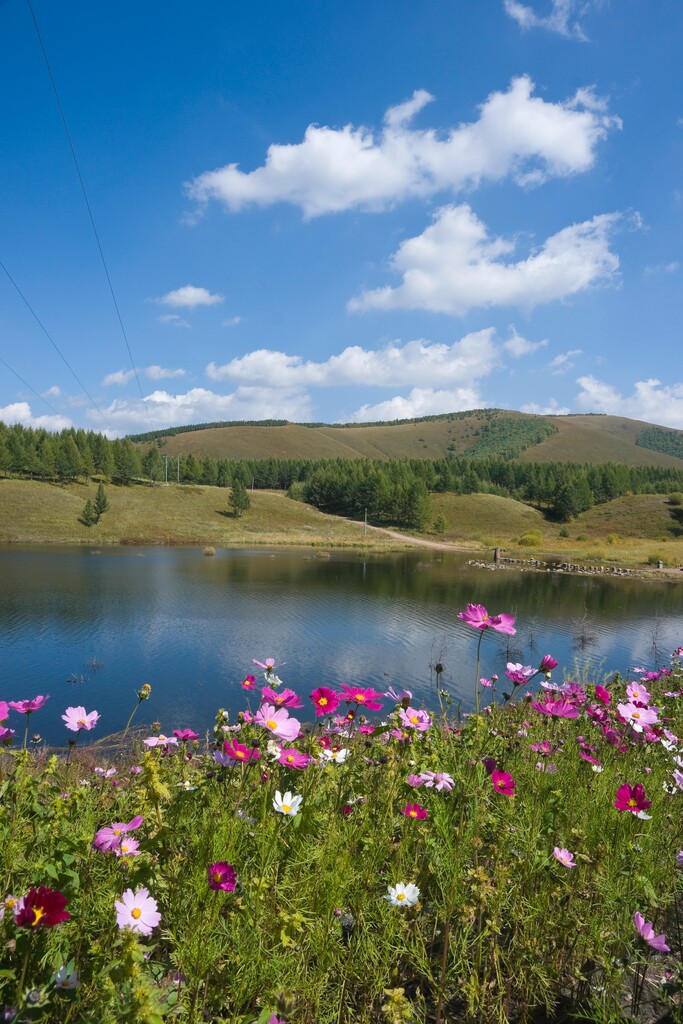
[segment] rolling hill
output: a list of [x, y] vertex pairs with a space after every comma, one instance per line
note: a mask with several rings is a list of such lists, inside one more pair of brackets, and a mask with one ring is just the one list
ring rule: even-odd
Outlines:
[[[683, 456], [670, 453], [683, 450], [683, 432], [653, 428], [651, 424], [622, 417], [594, 414], [543, 417], [506, 410], [476, 410], [413, 420], [371, 424], [313, 425], [277, 422], [272, 425], [235, 423], [181, 428], [176, 432], [135, 435], [132, 439], [145, 448], [156, 439], [167, 455], [188, 454], [235, 460], [267, 458], [291, 459], [360, 458], [393, 459], [409, 458], [438, 459], [453, 455], [497, 454], [535, 462], [567, 461], [583, 463], [619, 462], [628, 465], [652, 465], [682, 468]], [[667, 441], [667, 451], [643, 446], [657, 444], [657, 437]], [[507, 451], [502, 451], [507, 439], [510, 443]]]

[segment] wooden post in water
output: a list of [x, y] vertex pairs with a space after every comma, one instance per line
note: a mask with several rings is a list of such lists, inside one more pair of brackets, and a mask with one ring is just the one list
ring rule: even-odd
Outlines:
[[496, 565], [500, 564], [501, 552], [500, 547], [495, 547], [493, 555], [493, 560]]

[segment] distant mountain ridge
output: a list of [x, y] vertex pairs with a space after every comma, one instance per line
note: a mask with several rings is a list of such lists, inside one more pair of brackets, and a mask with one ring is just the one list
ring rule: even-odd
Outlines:
[[393, 421], [364, 424], [293, 423], [283, 420], [231, 421], [183, 426], [129, 436], [131, 440], [145, 447], [156, 441], [167, 455], [188, 454], [235, 460], [272, 458], [285, 459], [400, 459], [493, 456], [537, 462], [615, 463], [680, 467], [683, 460], [683, 431], [661, 428], [642, 421], [602, 414], [577, 414], [546, 416], [499, 409], [483, 409]]

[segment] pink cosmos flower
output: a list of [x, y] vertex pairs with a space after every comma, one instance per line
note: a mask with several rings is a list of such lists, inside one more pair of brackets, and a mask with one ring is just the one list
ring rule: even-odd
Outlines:
[[400, 703], [403, 701], [411, 702], [413, 696], [411, 691], [407, 689], [403, 689], [396, 691], [393, 687], [389, 687], [389, 689], [382, 695], [392, 700], [396, 703]]
[[112, 850], [117, 857], [128, 856], [136, 856], [142, 854], [137, 840], [124, 836], [121, 837], [119, 845]]
[[266, 671], [269, 672], [273, 671], [275, 666], [275, 660], [272, 658], [266, 658], [265, 662], [256, 659], [252, 659], [252, 663], [260, 667]]
[[217, 862], [207, 867], [209, 887], [213, 890], [231, 892], [235, 890], [236, 884], [236, 873], [234, 867], [226, 862]]
[[443, 772], [437, 772], [427, 771], [422, 773], [420, 777], [427, 788], [436, 788], [437, 791], [445, 790], [449, 792], [454, 788], [454, 781], [450, 774]]
[[422, 820], [428, 818], [428, 812], [426, 808], [424, 808], [417, 804], [412, 804], [408, 803], [401, 811], [402, 814], [409, 818], [413, 819]]
[[517, 686], [525, 684], [531, 678], [536, 674], [536, 670], [530, 666], [525, 666], [520, 663], [507, 662], [505, 675]]
[[542, 741], [530, 745], [530, 749], [535, 752], [541, 753], [546, 756], [551, 756], [558, 749], [557, 745], [553, 745], [548, 741]]
[[624, 720], [630, 724], [634, 731], [641, 733], [644, 727], [656, 724], [658, 720], [657, 710], [630, 703], [617, 705], [617, 710]]
[[115, 822], [110, 826], [99, 829], [96, 833], [92, 844], [92, 848], [104, 851], [111, 851], [116, 849], [120, 844], [123, 835], [140, 827], [144, 820], [142, 816], [136, 815], [129, 823], [119, 822]]
[[300, 723], [297, 719], [290, 717], [286, 709], [282, 708], [277, 709], [269, 703], [264, 703], [254, 717], [254, 722], [272, 733], [277, 737], [287, 742], [291, 742], [298, 737], [300, 730]]
[[76, 732], [83, 730], [88, 731], [95, 727], [101, 715], [96, 711], [87, 713], [83, 706], [67, 707], [64, 715], [61, 716], [67, 729]]
[[611, 695], [607, 689], [600, 685], [595, 685], [595, 695], [596, 699], [600, 701], [605, 705], [609, 705], [611, 701]]
[[378, 692], [371, 688], [367, 688], [355, 687], [342, 684], [342, 689], [346, 692], [341, 695], [343, 700], [347, 703], [354, 702], [371, 710], [381, 710], [383, 705], [378, 702], [378, 698], [383, 697], [382, 693]]
[[516, 783], [512, 776], [508, 773], [497, 769], [492, 772], [491, 777], [494, 788], [497, 792], [514, 798], [514, 791]]
[[285, 689], [279, 693], [271, 688], [266, 686], [261, 691], [263, 699], [276, 705], [276, 706], [296, 708], [302, 708], [304, 705], [300, 697], [292, 689]]
[[595, 766], [601, 766], [602, 762], [594, 757], [584, 749], [579, 751], [579, 757], [588, 763]]
[[8, 702], [8, 707], [22, 714], [30, 714], [35, 711], [40, 709], [49, 699], [49, 695], [40, 695], [35, 698], [26, 700]]
[[340, 695], [330, 688], [322, 686], [313, 691], [309, 696], [315, 705], [316, 711], [316, 716], [334, 713], [339, 705], [340, 701]]
[[621, 785], [616, 793], [616, 798], [613, 802], [614, 806], [621, 812], [628, 811], [635, 814], [646, 811], [651, 805], [651, 801], [647, 801], [644, 786], [639, 783], [632, 787], [628, 784]]
[[240, 761], [246, 763], [260, 759], [260, 751], [256, 748], [250, 748], [236, 740], [226, 740], [223, 745], [224, 754], [234, 761]]
[[415, 730], [421, 732], [428, 730], [431, 725], [431, 719], [427, 712], [423, 710], [417, 710], [411, 707], [399, 710], [399, 715], [402, 723], [406, 728]]
[[554, 857], [562, 864], [566, 867], [571, 868], [577, 867], [573, 860], [575, 855], [565, 848], [561, 848], [555, 847], [553, 851]]
[[545, 655], [541, 661], [538, 668], [538, 672], [544, 674], [548, 674], [557, 667], [558, 663], [556, 659], [550, 655]]
[[558, 717], [565, 717], [571, 719], [579, 718], [581, 712], [573, 703], [563, 698], [553, 700], [549, 698], [543, 702], [537, 701], [532, 701], [532, 707], [536, 710], [546, 715]]
[[8, 703], [4, 701], [0, 701], [0, 723], [4, 722], [8, 717], [9, 711], [9, 707]]
[[635, 928], [644, 940], [654, 949], [661, 952], [670, 952], [670, 949], [666, 943], [666, 938], [665, 934], [655, 935], [654, 929], [652, 923], [646, 921], [639, 912], [636, 912], [633, 919]]
[[314, 759], [309, 755], [291, 747], [286, 748], [282, 747], [280, 753], [278, 760], [280, 764], [288, 768], [301, 770], [306, 768]]
[[191, 730], [187, 728], [183, 730], [174, 729], [173, 732], [174, 736], [183, 743], [190, 741], [199, 740], [199, 735]]
[[241, 687], [246, 690], [252, 690], [255, 688], [256, 678], [254, 675], [248, 674], [242, 682]]
[[142, 887], [134, 893], [130, 888], [124, 891], [120, 901], [116, 900], [115, 905], [117, 916], [117, 924], [120, 929], [129, 927], [134, 931], [146, 936], [150, 935], [152, 931], [160, 922], [161, 916], [157, 908], [157, 903], [150, 895], [146, 888]]
[[478, 605], [468, 604], [465, 611], [458, 613], [457, 617], [474, 628], [482, 630], [491, 628], [498, 632], [513, 635], [517, 632], [514, 627], [515, 617], [509, 614], [504, 613], [494, 616], [489, 615], [485, 607]]
[[4, 744], [11, 741], [12, 737], [15, 735], [15, 730], [7, 728], [0, 726], [0, 743]]
[[493, 688], [494, 684], [492, 680], [484, 677], [479, 679], [479, 684], [483, 687], [489, 688]]
[[647, 705], [652, 697], [643, 684], [632, 682], [627, 685], [626, 694], [631, 702], [641, 702]]
[[169, 737], [161, 733], [159, 734], [148, 737], [142, 742], [146, 745], [151, 748], [159, 746], [177, 746], [178, 742], [177, 736]]
[[407, 784], [414, 788], [418, 788], [425, 784], [425, 778], [421, 775], [409, 774], [406, 779]]

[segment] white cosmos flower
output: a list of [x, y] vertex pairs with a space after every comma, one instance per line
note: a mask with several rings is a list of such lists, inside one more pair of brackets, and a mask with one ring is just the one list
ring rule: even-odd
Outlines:
[[389, 901], [392, 906], [407, 907], [412, 907], [418, 902], [420, 894], [419, 888], [412, 883], [397, 883], [395, 887], [388, 886], [388, 894], [382, 897]]
[[320, 757], [322, 763], [333, 761], [337, 763], [342, 763], [346, 760], [350, 753], [349, 749], [345, 748], [340, 749], [335, 751], [334, 750], [326, 749], [321, 750]]
[[272, 802], [274, 809], [278, 812], [290, 816], [295, 816], [300, 810], [303, 799], [301, 795], [294, 795], [289, 791], [285, 792], [283, 796], [280, 791], [276, 791], [275, 795]]

